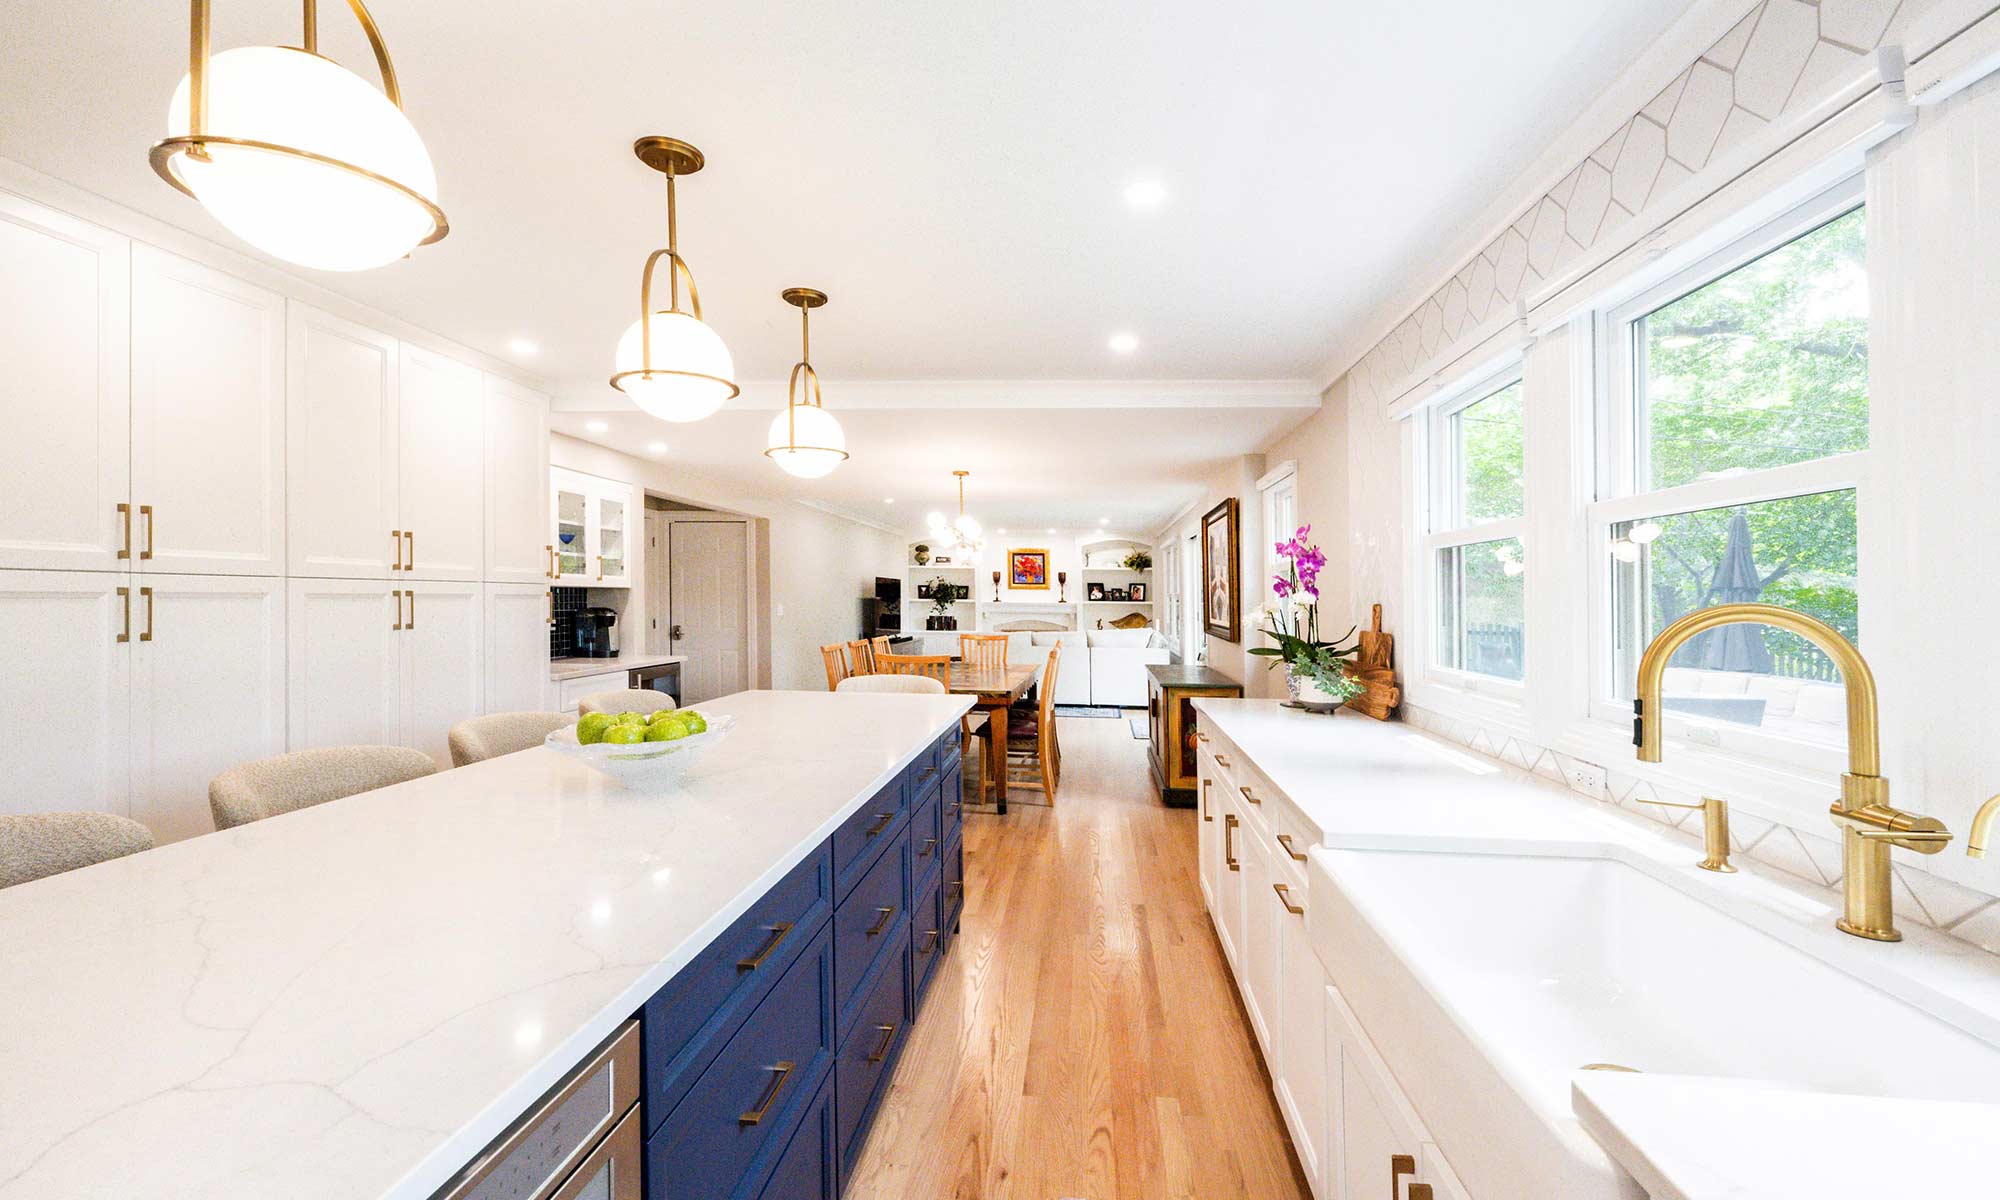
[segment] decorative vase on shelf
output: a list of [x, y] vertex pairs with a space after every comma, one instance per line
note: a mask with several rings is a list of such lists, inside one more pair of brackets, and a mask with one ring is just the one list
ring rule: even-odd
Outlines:
[[1000, 599], [1001, 572], [995, 569], [992, 574], [995, 602], [998, 603]]
[[1059, 603], [1066, 603], [1066, 587], [1067, 575], [1066, 571], [1058, 571], [1057, 575], [1059, 586]]
[[923, 544], [918, 544], [915, 548], [913, 556], [914, 562], [918, 565], [926, 565], [930, 559], [930, 554], [928, 546]]
[[1310, 675], [1300, 671], [1288, 663], [1285, 668], [1285, 676], [1292, 703], [1309, 711], [1330, 713], [1341, 707], [1344, 701], [1328, 692]]

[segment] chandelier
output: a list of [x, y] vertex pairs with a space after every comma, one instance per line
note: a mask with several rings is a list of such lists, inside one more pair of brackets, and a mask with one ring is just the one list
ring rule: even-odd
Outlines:
[[[701, 171], [705, 161], [700, 151], [688, 143], [662, 136], [647, 136], [636, 141], [632, 150], [645, 165], [666, 175], [669, 243], [649, 256], [642, 275], [641, 314], [619, 340], [610, 384], [627, 395], [644, 411], [665, 421], [692, 422], [709, 416], [741, 391], [733, 379], [733, 361], [723, 340], [703, 322], [701, 304], [692, 273], [677, 251], [676, 178]], [[662, 257], [669, 261], [669, 307], [657, 310], [653, 307], [653, 274]], [[686, 279], [689, 310], [681, 309], [681, 280]]]
[[[802, 325], [802, 358], [791, 371], [786, 409], [773, 420], [768, 430], [766, 455], [791, 475], [807, 478], [823, 477], [848, 458], [843, 431], [836, 419], [824, 410], [817, 373], [810, 364], [809, 312], [828, 303], [825, 292], [796, 286], [781, 293], [782, 300], [800, 309]], [[801, 384], [802, 380], [810, 385], [809, 394]]]
[[347, 0], [374, 53], [382, 90], [318, 53], [316, 2], [304, 0], [303, 47], [246, 46], [210, 55], [210, 0], [191, 0], [189, 68], [169, 102], [168, 136], [150, 148], [150, 164], [165, 182], [195, 199], [237, 237], [276, 258], [310, 268], [345, 272], [379, 267], [446, 236], [449, 224], [437, 204], [435, 168], [421, 139], [402, 110], [398, 83], [385, 42], [362, 0]]
[[955, 521], [948, 522], [943, 514], [934, 511], [927, 515], [927, 522], [932, 539], [966, 557], [975, 563], [979, 561], [984, 549], [983, 532], [978, 521], [964, 512], [964, 487], [969, 471], [956, 469], [952, 473], [958, 480], [958, 515]]

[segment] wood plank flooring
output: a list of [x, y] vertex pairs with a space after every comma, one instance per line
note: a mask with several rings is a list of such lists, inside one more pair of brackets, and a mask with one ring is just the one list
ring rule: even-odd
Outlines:
[[935, 978], [846, 1195], [854, 1200], [1070, 1200], [1254, 1197], [1269, 1200], [1309, 1197], [1199, 892], [1194, 811], [1162, 807], [1148, 777], [1144, 748], [1123, 719], [1064, 718], [1060, 724], [1065, 774], [1055, 808], [1013, 803], [1006, 818], [967, 810], [965, 840], [968, 899], [961, 933]]

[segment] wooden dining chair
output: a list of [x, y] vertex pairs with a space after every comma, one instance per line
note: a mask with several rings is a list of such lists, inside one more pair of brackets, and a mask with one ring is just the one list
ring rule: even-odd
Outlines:
[[[1008, 720], [1008, 758], [1001, 768], [1006, 771], [1009, 790], [1022, 787], [1041, 792], [1050, 805], [1054, 804], [1061, 774], [1059, 746], [1057, 742], [1054, 698], [1061, 646], [1051, 647], [1040, 681], [1039, 704], [1032, 711], [1018, 708], [992, 714], [991, 720]], [[976, 737], [991, 737], [990, 722], [973, 732]], [[988, 781], [982, 784], [982, 799], [992, 783]]]
[[949, 688], [950, 682], [950, 657], [943, 655], [906, 655], [886, 654], [877, 657], [877, 665], [881, 673], [929, 676]]
[[960, 638], [960, 658], [969, 666], [981, 669], [1004, 669], [1007, 665], [1008, 637], [1004, 634], [961, 633]]
[[[869, 639], [871, 654], [871, 662], [879, 662], [881, 656], [893, 653], [889, 636], [877, 636]], [[880, 672], [881, 668], [878, 666], [876, 671]]]
[[873, 660], [873, 649], [869, 640], [862, 639], [845, 642], [847, 656], [850, 667], [850, 674], [854, 676], [868, 675], [877, 673]]
[[845, 655], [844, 647], [840, 642], [820, 646], [827, 678], [827, 684], [829, 691], [835, 690], [841, 680], [849, 676], [850, 672]]

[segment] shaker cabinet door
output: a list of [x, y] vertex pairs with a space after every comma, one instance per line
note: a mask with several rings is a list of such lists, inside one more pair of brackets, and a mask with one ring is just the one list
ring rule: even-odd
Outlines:
[[287, 472], [289, 574], [296, 577], [400, 579], [405, 550], [399, 504], [398, 343], [391, 337], [294, 302], [288, 307]]
[[483, 377], [478, 370], [425, 349], [405, 343], [399, 346], [399, 526], [405, 531], [403, 569], [407, 578], [474, 581], [482, 577], [484, 552], [485, 476]]
[[552, 711], [549, 666], [551, 595], [548, 587], [529, 584], [489, 584], [485, 585], [486, 653], [485, 708], [486, 712]]
[[447, 740], [451, 725], [484, 712], [485, 666], [483, 659], [484, 587], [469, 583], [419, 583], [406, 589], [403, 646], [403, 743], [431, 755], [443, 770], [452, 767]]
[[131, 641], [140, 631], [131, 576], [121, 572], [28, 571], [0, 570], [0, 645], [14, 680], [0, 691], [0, 726], [10, 735], [0, 740], [0, 814], [82, 809], [129, 814], [127, 757]]
[[544, 397], [499, 377], [485, 375], [485, 580], [496, 583], [550, 583], [554, 573], [553, 536], [548, 527], [548, 441], [547, 402]]
[[287, 627], [288, 655], [288, 748], [292, 750], [341, 745], [402, 745], [401, 704], [401, 628], [405, 603], [401, 591], [385, 582], [331, 579], [291, 579], [288, 584]]

